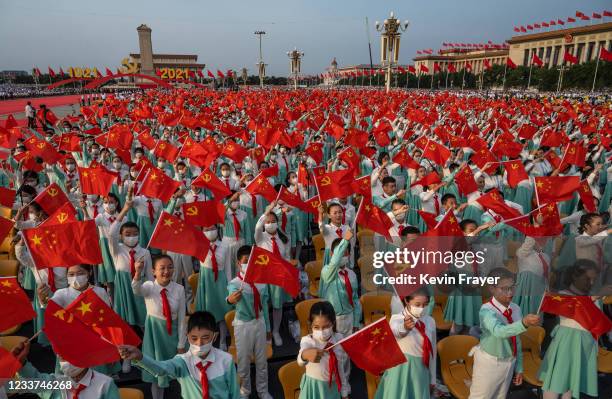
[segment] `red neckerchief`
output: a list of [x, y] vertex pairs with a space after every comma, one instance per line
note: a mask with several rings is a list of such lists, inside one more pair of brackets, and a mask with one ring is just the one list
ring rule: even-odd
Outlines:
[[[490, 299], [489, 302], [500, 314], [504, 316], [508, 323], [508, 324], [512, 324], [513, 322], [512, 315], [512, 311], [509, 304], [508, 308], [503, 312], [493, 303], [493, 299]], [[517, 341], [516, 336], [511, 336], [513, 337], [510, 337], [511, 342], [513, 351], [513, 356], [516, 356], [517, 352]]]

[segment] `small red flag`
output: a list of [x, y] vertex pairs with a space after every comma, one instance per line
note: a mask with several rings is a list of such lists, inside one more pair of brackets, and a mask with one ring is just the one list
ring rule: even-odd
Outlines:
[[153, 152], [156, 157], [160, 158], [160, 157], [172, 163], [175, 161], [179, 153], [179, 149], [173, 145], [167, 142], [159, 141]]
[[316, 163], [317, 165], [321, 163], [323, 158], [323, 144], [321, 143], [311, 143], [306, 147], [305, 151], [306, 155], [310, 156]]
[[216, 199], [224, 198], [231, 194], [231, 192], [221, 180], [213, 173], [209, 169], [205, 169], [195, 180], [193, 180], [191, 184], [197, 187], [201, 187], [210, 190], [213, 194]]
[[591, 333], [596, 340], [602, 335], [612, 330], [612, 323], [608, 317], [594, 304], [590, 296], [570, 296], [551, 293], [547, 292], [542, 300], [541, 311], [548, 313], [566, 317], [574, 320]]
[[437, 172], [433, 171], [428, 174], [422, 178], [412, 183], [410, 187], [416, 186], [417, 185], [428, 186], [440, 183], [441, 181], [439, 176]]
[[111, 190], [112, 184], [116, 181], [117, 175], [103, 167], [92, 167], [88, 168], [78, 167], [79, 181], [81, 188], [81, 192], [84, 194], [92, 194], [106, 197]]
[[466, 196], [469, 194], [478, 190], [478, 187], [475, 181], [471, 168], [466, 164], [455, 176], [455, 181], [457, 184], [459, 191], [460, 195]]
[[521, 160], [518, 159], [509, 161], [503, 163], [507, 174], [508, 183], [511, 188], [516, 188], [519, 182], [525, 180], [529, 179], [528, 175]]
[[78, 221], [76, 212], [71, 202], [66, 202], [58, 208], [51, 214], [41, 223], [39, 227], [46, 226], [69, 223]]
[[546, 177], [535, 177], [536, 195], [539, 203], [543, 204], [544, 203], [559, 202], [569, 200], [573, 198], [575, 192], [579, 191], [580, 187], [580, 176], [548, 176]]
[[393, 158], [393, 162], [394, 162], [407, 169], [412, 169], [417, 170], [421, 165], [411, 157], [406, 149], [401, 149]]
[[277, 197], [278, 194], [274, 188], [269, 182], [265, 175], [262, 172], [253, 179], [244, 189], [253, 195], [260, 195], [270, 202], [274, 201]]
[[223, 223], [225, 217], [226, 209], [223, 203], [217, 200], [212, 200], [208, 201], [199, 201], [183, 204], [182, 207], [185, 222], [193, 225], [206, 227], [218, 224]]
[[511, 69], [516, 69], [517, 67], [517, 65], [508, 57], [506, 61], [506, 66]]
[[353, 181], [353, 171], [350, 169], [345, 169], [343, 170], [339, 170], [327, 173], [317, 174], [315, 176], [315, 182], [319, 195], [320, 201], [326, 201], [333, 198], [343, 198], [352, 194], [353, 192], [351, 184]]
[[342, 347], [352, 361], [360, 368], [374, 375], [378, 376], [387, 369], [392, 368], [407, 361], [399, 346], [387, 321], [384, 317], [365, 327], [339, 342]]
[[369, 200], [364, 197], [358, 209], [356, 217], [356, 224], [362, 226], [380, 234], [390, 239], [389, 230], [393, 225], [393, 223], [388, 216], [383, 210], [372, 204]]
[[236, 162], [242, 162], [243, 159], [249, 155], [248, 150], [231, 140], [228, 140], [223, 150], [221, 154], [231, 159]]
[[564, 61], [568, 62], [572, 64], [577, 64], [579, 60], [578, 59], [578, 58], [574, 56], [570, 53], [567, 51], [565, 51], [564, 54]]
[[68, 197], [66, 195], [57, 183], [52, 183], [36, 196], [34, 200], [43, 210], [47, 215], [53, 214], [56, 210], [69, 201]]
[[291, 193], [285, 186], [281, 186], [278, 196], [278, 201], [284, 201], [288, 205], [299, 209], [305, 212], [309, 212], [309, 206], [303, 201], [301, 199], [298, 195]]
[[244, 281], [250, 283], [255, 283], [270, 284], [282, 287], [285, 291], [293, 297], [297, 296], [300, 290], [299, 275], [298, 269], [281, 257], [258, 246], [254, 246], [249, 257], [248, 266], [244, 277]]
[[15, 375], [23, 366], [19, 360], [13, 356], [13, 354], [3, 347], [0, 347], [0, 384], [4, 384], [7, 382], [6, 379], [12, 379]]
[[4, 241], [4, 239], [8, 236], [12, 229], [15, 223], [13, 220], [5, 218], [1, 216], [0, 217], [0, 243]]
[[28, 297], [19, 284], [16, 277], [0, 277], [0, 296], [2, 299], [2, 306], [0, 306], [0, 331], [4, 331], [15, 326], [23, 323], [36, 317], [35, 313]]
[[171, 199], [173, 194], [179, 189], [181, 182], [172, 179], [166, 175], [163, 171], [153, 166], [148, 172], [140, 187], [139, 194], [144, 195], [148, 197], [160, 199], [163, 202], [167, 202]]
[[489, 209], [500, 215], [503, 219], [509, 219], [519, 217], [521, 216], [521, 213], [516, 209], [509, 206], [505, 203], [503, 198], [496, 188], [481, 196], [476, 201], [486, 209]]
[[532, 59], [532, 64], [534, 64], [540, 67], [543, 66], [543, 62], [538, 56], [536, 53], [534, 53]]
[[585, 209], [589, 212], [596, 212], [597, 210], [595, 203], [594, 197], [590, 186], [587, 179], [580, 181], [580, 189], [578, 192]]
[[607, 50], [603, 47], [601, 47], [600, 52], [599, 58], [602, 60], [609, 62], [612, 62], [612, 51], [609, 51]]
[[210, 244], [208, 239], [204, 235], [201, 230], [164, 211], [161, 215], [151, 237], [148, 247], [152, 247], [192, 256], [203, 262], [208, 254]]
[[0, 187], [0, 205], [8, 208], [12, 208], [13, 207], [16, 195], [16, 191], [8, 188], [2, 187]]

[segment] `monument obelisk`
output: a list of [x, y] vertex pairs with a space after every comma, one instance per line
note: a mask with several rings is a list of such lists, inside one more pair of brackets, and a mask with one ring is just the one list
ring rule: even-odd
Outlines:
[[147, 25], [143, 24], [137, 28], [139, 38], [140, 56], [140, 73], [146, 75], [154, 76], [153, 59], [153, 55], [151, 35], [152, 30]]

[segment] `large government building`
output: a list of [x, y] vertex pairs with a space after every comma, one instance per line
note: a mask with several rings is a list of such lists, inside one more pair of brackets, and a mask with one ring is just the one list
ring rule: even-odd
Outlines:
[[456, 71], [461, 71], [467, 66], [469, 71], [471, 65], [471, 72], [477, 74], [481, 72], [490, 65], [505, 65], [508, 58], [516, 65], [530, 66], [534, 53], [541, 59], [546, 67], [561, 66], [564, 62], [563, 57], [565, 50], [577, 57], [580, 63], [591, 61], [596, 59], [601, 48], [612, 50], [612, 21], [598, 24], [517, 35], [506, 41], [507, 45], [500, 49], [490, 48], [454, 48], [441, 50], [436, 54], [424, 55], [413, 58], [416, 71], [427, 74], [434, 73], [436, 63], [444, 73], [448, 70], [449, 65], [453, 65]]

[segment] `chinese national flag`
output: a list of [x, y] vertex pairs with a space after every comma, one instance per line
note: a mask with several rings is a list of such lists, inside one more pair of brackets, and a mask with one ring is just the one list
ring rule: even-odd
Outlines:
[[68, 198], [62, 189], [55, 182], [48, 186], [48, 187], [35, 197], [34, 201], [39, 205], [48, 216], [52, 214], [65, 203], [69, 202]]
[[78, 167], [79, 181], [81, 188], [81, 192], [84, 194], [92, 194], [102, 196], [106, 196], [111, 190], [111, 185], [115, 182], [117, 175], [102, 167], [92, 167], [88, 168]]
[[[51, 125], [55, 125], [59, 120], [55, 114], [49, 109], [47, 109], [46, 118], [46, 119]], [[40, 108], [37, 112], [37, 116], [39, 119], [43, 119], [43, 113], [41, 109]]]
[[208, 201], [199, 201], [183, 204], [182, 207], [185, 222], [193, 225], [206, 227], [221, 223], [223, 223], [226, 210], [224, 205], [221, 201], [215, 200]]
[[149, 171], [140, 187], [139, 194], [144, 195], [148, 197], [160, 199], [163, 202], [167, 202], [171, 199], [173, 194], [178, 190], [181, 184], [180, 182], [172, 179], [166, 175], [163, 171], [153, 166]]
[[455, 176], [455, 180], [457, 184], [459, 191], [460, 195], [466, 196], [469, 194], [478, 190], [478, 187], [475, 181], [471, 168], [466, 164]]
[[4, 331], [15, 326], [23, 323], [36, 317], [35, 313], [29, 299], [26, 294], [22, 289], [19, 284], [16, 277], [0, 277], [0, 295], [2, 306], [0, 306], [0, 331]]
[[162, 141], [158, 143], [153, 152], [156, 157], [160, 158], [160, 157], [172, 163], [175, 161], [179, 153], [179, 149], [173, 145], [167, 142]]
[[608, 317], [594, 304], [590, 296], [570, 296], [551, 293], [545, 293], [540, 310], [544, 312], [570, 318], [574, 320], [591, 333], [596, 340], [602, 335], [612, 330], [612, 323]]
[[50, 300], [45, 311], [45, 322], [43, 330], [51, 343], [52, 348], [55, 353], [70, 363], [78, 367], [86, 368], [115, 362], [120, 360], [120, 356], [115, 345], [105, 340], [101, 335], [65, 309], [61, 307], [56, 303]]
[[535, 177], [536, 192], [537, 198], [539, 203], [545, 203], [565, 201], [573, 198], [575, 192], [579, 191], [580, 187], [580, 176], [551, 176], [549, 177]]
[[417, 169], [420, 167], [419, 163], [412, 158], [408, 153], [407, 149], [401, 149], [393, 158], [393, 162], [394, 162], [407, 169]]
[[254, 246], [250, 254], [247, 270], [244, 277], [244, 282], [253, 283], [270, 284], [282, 287], [285, 291], [293, 297], [297, 296], [300, 290], [299, 275], [298, 269], [278, 255], [257, 246]]
[[208, 240], [200, 230], [194, 226], [187, 224], [182, 220], [166, 212], [162, 212], [153, 233], [148, 246], [151, 247], [170, 251], [192, 256], [204, 262], [209, 249], [210, 244]]
[[433, 229], [435, 228], [438, 223], [436, 219], [437, 215], [432, 213], [420, 210], [416, 211], [421, 217], [425, 223], [427, 227], [428, 230]]
[[371, 202], [372, 201], [371, 184], [371, 175], [367, 175], [356, 179], [352, 182], [352, 186], [353, 192], [362, 196], [367, 200]]
[[82, 222], [76, 222], [33, 228], [21, 231], [24, 235], [33, 260], [37, 268], [42, 268], [62, 266], [70, 266], [80, 264], [100, 264], [102, 260], [98, 232], [95, 221], [89, 220]]
[[180, 155], [184, 157], [189, 158], [192, 164], [201, 168], [208, 168], [217, 155], [211, 154], [199, 143], [188, 137], [187, 137], [183, 144], [181, 150]]
[[[558, 210], [555, 203], [543, 205], [526, 215], [506, 220], [503, 222], [527, 236], [536, 237], [553, 237], [562, 233], [563, 229], [563, 225], [561, 225]], [[536, 226], [531, 223], [531, 220], [537, 217], [541, 217], [542, 221], [542, 225]]]
[[281, 186], [278, 196], [278, 201], [284, 201], [288, 205], [299, 209], [305, 212], [309, 212], [308, 211], [309, 206], [303, 201], [301, 199], [298, 195], [291, 193], [285, 186]]
[[310, 156], [316, 163], [317, 165], [320, 164], [323, 158], [323, 151], [322, 153], [323, 144], [321, 143], [311, 143], [306, 147], [305, 151], [306, 155]]
[[315, 181], [318, 191], [320, 199], [323, 202], [333, 198], [343, 198], [352, 194], [353, 170], [351, 169], [345, 169], [326, 173], [315, 174]]
[[43, 221], [39, 226], [48, 226], [69, 223], [78, 221], [77, 217], [76, 212], [71, 202], [66, 202], [58, 208]]
[[123, 124], [116, 124], [106, 133], [96, 137], [95, 141], [103, 147], [116, 149], [117, 148], [124, 148], [129, 149], [131, 148], [134, 137], [129, 127]]
[[574, 65], [578, 63], [578, 58], [574, 56], [570, 53], [566, 51], [564, 54], [564, 61], [565, 61]]
[[215, 79], [213, 78], [215, 78], [213, 74], [209, 69], [207, 72], [208, 77]]
[[91, 287], [78, 296], [72, 303], [65, 308], [66, 312], [71, 314], [93, 330], [106, 340], [116, 345], [128, 345], [139, 346], [141, 342], [140, 338], [122, 318], [98, 296]]
[[1, 216], [0, 217], [0, 243], [4, 241], [4, 239], [8, 236], [11, 231], [13, 227], [15, 222], [13, 220], [5, 218]]
[[3, 187], [0, 187], [0, 205], [8, 208], [12, 208], [14, 204], [16, 193], [16, 191], [14, 190]]
[[459, 224], [453, 212], [452, 211], [446, 213], [443, 219], [436, 224], [433, 229], [429, 229], [423, 236], [436, 237], [464, 237], [463, 233], [459, 226]]
[[428, 73], [429, 72], [429, 68], [423, 64], [421, 64], [420, 67], [420, 72]]
[[517, 65], [509, 58], [507, 58], [506, 62], [506, 66], [511, 69], [516, 69], [517, 67]]
[[593, 194], [589, 184], [588, 183], [587, 179], [580, 181], [580, 189], [578, 192], [585, 209], [589, 212], [596, 212], [596, 208]]
[[519, 182], [528, 179], [529, 177], [525, 170], [522, 160], [518, 159], [504, 162], [505, 170], [507, 174], [508, 183], [511, 188], [516, 188]]
[[414, 143], [423, 150], [422, 158], [429, 159], [439, 165], [444, 165], [450, 156], [451, 152], [448, 148], [434, 141], [426, 139], [423, 137]]
[[330, 120], [325, 130], [328, 134], [332, 136], [337, 140], [338, 140], [344, 135], [345, 129], [343, 125], [343, 124], [335, 122], [331, 120]]
[[150, 131], [149, 129], [138, 134], [137, 138], [138, 142], [149, 149], [151, 149], [155, 147], [156, 143], [155, 139], [151, 136]]
[[519, 128], [518, 135], [521, 138], [529, 140], [533, 137], [538, 130], [539, 129], [535, 126], [528, 124], [524, 124]]
[[609, 62], [612, 62], [612, 51], [609, 51], [607, 50], [603, 47], [601, 47], [600, 52], [599, 58], [602, 60]]
[[274, 188], [269, 182], [262, 172], [251, 181], [244, 189], [253, 195], [260, 195], [270, 202], [276, 200], [278, 194]]
[[378, 376], [387, 369], [392, 368], [407, 361], [399, 346], [387, 321], [384, 317], [365, 327], [341, 341], [339, 343], [352, 361], [360, 368], [374, 375]]
[[3, 347], [0, 347], [0, 384], [4, 385], [7, 382], [6, 379], [12, 379], [15, 375], [23, 366], [19, 360], [14, 357], [12, 353]]
[[441, 181], [439, 176], [437, 172], [433, 171], [428, 174], [422, 178], [412, 183], [410, 187], [416, 186], [417, 185], [428, 186], [440, 183]]
[[520, 212], [514, 208], [510, 207], [505, 203], [503, 198], [497, 189], [494, 189], [481, 196], [476, 200], [483, 208], [492, 210], [503, 218], [506, 219], [516, 218], [522, 216]]
[[192, 181], [192, 185], [210, 190], [213, 194], [215, 198], [222, 198], [226, 197], [232, 193], [221, 180], [213, 173], [208, 169], [204, 169], [200, 175], [196, 179]]
[[374, 205], [368, 200], [364, 198], [362, 200], [356, 215], [356, 224], [362, 226], [380, 234], [390, 239], [389, 230], [393, 225], [393, 224], [388, 215], [381, 209]]
[[236, 162], [242, 162], [243, 159], [249, 155], [248, 151], [245, 148], [231, 140], [228, 140], [221, 154], [231, 159]]
[[62, 136], [58, 137], [56, 142], [58, 145], [58, 151], [75, 152], [79, 152], [82, 150], [79, 135], [70, 133], [68, 134], [63, 134]]
[[534, 64], [540, 67], [543, 65], [543, 61], [534, 53], [532, 59], [532, 64]]

